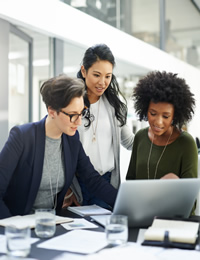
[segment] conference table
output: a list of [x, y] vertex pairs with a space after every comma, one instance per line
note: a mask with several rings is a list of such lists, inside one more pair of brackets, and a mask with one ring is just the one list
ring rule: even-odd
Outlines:
[[[42, 260], [50, 260], [55, 258], [63, 253], [66, 253], [66, 251], [51, 250], [37, 247], [38, 244], [43, 242], [47, 239], [38, 239], [40, 240], [31, 245], [31, 251], [29, 256], [27, 257]], [[139, 231], [139, 228], [129, 228], [129, 232], [128, 239], [129, 242], [136, 242], [137, 240], [138, 235]], [[68, 217], [73, 218], [80, 218], [80, 216], [66, 209], [62, 209], [59, 213], [60, 216]], [[54, 236], [55, 237], [64, 234], [69, 231], [65, 229], [62, 225], [57, 225], [56, 228], [56, 232]], [[98, 227], [92, 230], [96, 231], [103, 232], [104, 232], [104, 227], [95, 223]], [[194, 216], [190, 218], [192, 219], [199, 222], [200, 222], [200, 217], [198, 216]], [[34, 230], [31, 230], [31, 237], [35, 238], [37, 237], [35, 234]], [[0, 234], [4, 234], [4, 227], [0, 227]], [[91, 221], [90, 217], [85, 217], [86, 220]], [[4, 254], [0, 253], [0, 257]]]
[[[57, 256], [67, 251], [65, 251], [51, 250], [37, 247], [38, 244], [43, 242], [47, 239], [39, 239], [39, 241], [31, 245], [31, 251], [29, 256], [27, 257], [32, 258], [33, 258], [41, 260], [49, 260], [53, 259]], [[133, 241], [134, 243], [137, 239], [138, 234], [139, 230], [138, 228], [129, 228], [129, 234], [128, 241]], [[66, 209], [62, 209], [59, 213], [60, 217], [61, 216], [72, 218], [80, 218], [80, 215], [78, 215]], [[56, 224], [56, 231], [54, 237], [57, 236], [64, 234], [69, 231], [65, 229], [65, 228], [58, 224], [57, 226]], [[92, 229], [93, 231], [104, 232], [104, 227], [95, 223], [98, 227]], [[31, 237], [36, 238], [38, 237], [36, 235], [33, 228], [31, 231]], [[4, 234], [4, 227], [1, 226], [0, 229], [0, 234]], [[91, 221], [90, 217], [85, 217], [86, 220]], [[4, 254], [0, 253], [0, 257], [1, 256]]]

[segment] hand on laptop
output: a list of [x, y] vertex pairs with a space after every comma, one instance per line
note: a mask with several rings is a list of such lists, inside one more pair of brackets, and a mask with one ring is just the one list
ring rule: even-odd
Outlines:
[[179, 177], [173, 173], [169, 173], [165, 175], [160, 179], [179, 179]]

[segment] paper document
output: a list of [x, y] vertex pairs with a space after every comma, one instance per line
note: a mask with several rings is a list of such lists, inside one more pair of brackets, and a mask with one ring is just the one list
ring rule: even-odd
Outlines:
[[[19, 216], [15, 216], [3, 219], [0, 220], [0, 226], [4, 226], [13, 225], [19, 227], [24, 227], [29, 226], [30, 228], [34, 228], [35, 226], [35, 214], [31, 214], [29, 215]], [[74, 220], [71, 218], [64, 217], [58, 216], [56, 216], [56, 224], [59, 224], [68, 222], [72, 222]]]
[[[113, 260], [111, 259], [118, 260], [124, 259], [127, 260], [134, 260], [132, 259], [139, 260], [160, 260], [160, 259], [155, 256], [157, 255], [154, 255], [154, 250], [152, 253], [149, 247], [147, 250], [146, 250], [140, 246], [137, 245], [133, 243], [128, 243], [125, 245], [123, 245], [111, 248], [104, 249], [95, 254], [89, 255], [88, 255], [83, 259], [88, 260]], [[161, 251], [163, 249], [157, 249], [156, 252], [157, 253]], [[163, 259], [161, 260], [166, 260], [167, 259]]]
[[64, 260], [68, 259], [73, 260], [109, 260], [115, 259], [116, 260], [121, 260], [123, 259], [130, 260], [178, 260], [176, 259], [186, 260], [192, 259], [193, 260], [199, 260], [199, 251], [193, 250], [170, 249], [166, 249], [161, 247], [141, 246], [138, 244], [129, 242], [126, 245], [107, 249], [104, 249], [99, 252], [94, 254], [86, 255], [67, 253], [63, 253], [55, 257], [54, 260]]
[[144, 239], [147, 240], [159, 241], [163, 241], [164, 239], [165, 232], [168, 231], [169, 233], [169, 240], [173, 242], [187, 243], [191, 243], [191, 244], [195, 243], [197, 237], [199, 225], [199, 223], [190, 221], [169, 220], [161, 219], [154, 219], [152, 226], [147, 229], [144, 235]]
[[61, 224], [65, 229], [70, 230], [78, 229], [93, 228], [98, 228], [98, 226], [82, 218], [75, 218], [73, 222]]
[[101, 207], [97, 205], [90, 205], [88, 206], [80, 206], [68, 207], [67, 209], [81, 216], [85, 216], [98, 215], [102, 215], [109, 214], [113, 213], [111, 211]]
[[142, 243], [144, 240], [144, 235], [147, 229], [140, 228], [138, 234], [136, 243], [142, 244]]
[[106, 237], [104, 232], [99, 232], [84, 230], [72, 230], [74, 231], [70, 231], [65, 234], [55, 237], [37, 245], [37, 247], [41, 248], [65, 251], [73, 252], [77, 253], [90, 254], [95, 252], [103, 248], [108, 245], [107, 244]]

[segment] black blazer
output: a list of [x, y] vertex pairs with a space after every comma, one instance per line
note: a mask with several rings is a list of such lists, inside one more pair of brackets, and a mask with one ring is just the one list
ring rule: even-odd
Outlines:
[[[20, 126], [16, 126], [11, 129], [8, 139], [0, 154], [0, 219], [16, 215], [22, 215], [29, 214], [32, 208], [39, 188], [42, 175], [45, 144], [45, 118], [38, 122], [25, 124]], [[74, 136], [62, 135], [62, 145], [64, 158], [65, 172], [65, 183], [63, 188], [59, 193], [57, 199], [57, 210], [61, 209], [64, 197], [67, 191], [70, 186], [75, 173], [78, 172], [80, 176], [85, 183], [90, 192], [110, 205], [113, 206], [117, 195], [117, 190], [103, 179], [95, 170], [84, 150], [80, 141], [78, 131]]]

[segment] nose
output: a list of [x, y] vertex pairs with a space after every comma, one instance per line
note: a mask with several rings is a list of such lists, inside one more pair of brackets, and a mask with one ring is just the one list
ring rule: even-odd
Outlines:
[[158, 116], [155, 121], [155, 122], [157, 126], [161, 126], [163, 122], [163, 120], [161, 116]]
[[105, 77], [100, 77], [99, 81], [99, 85], [105, 85]]

